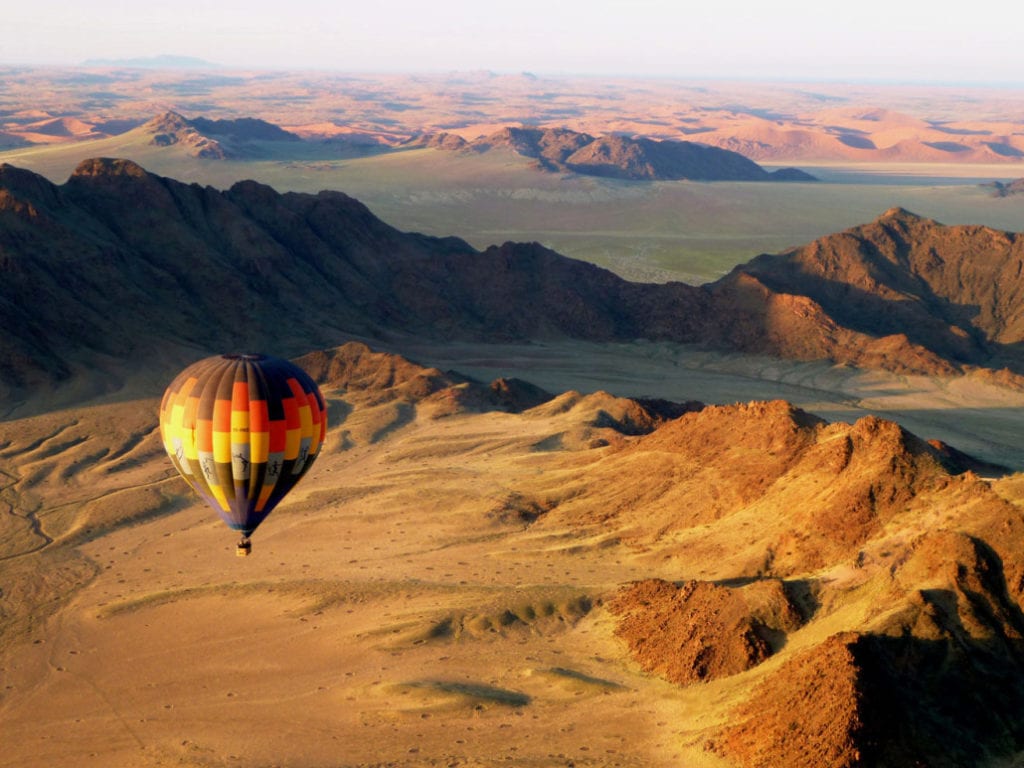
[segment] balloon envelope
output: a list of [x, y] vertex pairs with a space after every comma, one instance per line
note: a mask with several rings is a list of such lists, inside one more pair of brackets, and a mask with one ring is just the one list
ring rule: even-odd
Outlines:
[[230, 527], [249, 536], [310, 468], [322, 446], [326, 431], [325, 401], [316, 383], [301, 369], [288, 361], [264, 355], [219, 355], [201, 360], [184, 369], [167, 388], [160, 407], [160, 429], [164, 446], [179, 473]]

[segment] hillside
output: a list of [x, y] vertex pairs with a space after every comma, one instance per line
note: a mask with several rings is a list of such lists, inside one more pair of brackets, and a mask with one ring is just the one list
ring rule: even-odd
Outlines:
[[1017, 349], [1024, 336], [1024, 242], [1018, 234], [974, 226], [945, 227], [900, 209], [891, 209], [874, 222], [817, 241], [782, 255], [763, 255], [738, 268], [720, 283], [722, 290], [753, 279], [771, 291], [809, 297], [838, 325], [876, 338], [904, 335], [911, 344], [923, 346], [954, 364], [986, 362], [989, 366], [1016, 368]]
[[770, 172], [738, 153], [689, 141], [655, 140], [614, 135], [597, 137], [563, 128], [548, 128], [508, 127], [470, 142], [450, 133], [418, 138], [413, 145], [463, 152], [487, 152], [497, 148], [505, 148], [530, 158], [535, 158], [542, 169], [557, 172], [569, 171], [585, 175], [638, 180], [755, 181], [814, 181], [812, 176], [793, 168]]
[[351, 338], [400, 332], [426, 338], [501, 341], [569, 338], [603, 341], [647, 338], [802, 360], [824, 360], [901, 372], [951, 374], [970, 365], [1024, 372], [1018, 341], [1024, 328], [1021, 313], [1020, 241], [1016, 235], [980, 227], [947, 227], [895, 208], [873, 222], [782, 254], [761, 256], [717, 282], [703, 286], [631, 283], [590, 264], [569, 259], [533, 243], [506, 243], [479, 252], [457, 238], [436, 238], [396, 231], [344, 193], [280, 194], [255, 182], [240, 182], [224, 192], [153, 175], [132, 162], [100, 159], [83, 162], [65, 184], [57, 186], [30, 172], [0, 165], [0, 319], [9, 331], [0, 342], [0, 381], [13, 392], [66, 379], [74, 368], [101, 372], [104, 360], [131, 360], [140, 367], [180, 358], [181, 350], [274, 345], [284, 353], [296, 354]]
[[139, 133], [149, 135], [149, 145], [158, 146], [181, 145], [193, 157], [209, 159], [233, 159], [258, 156], [259, 150], [254, 147], [253, 142], [301, 142], [300, 137], [265, 121], [253, 118], [223, 119], [213, 120], [201, 117], [189, 119], [175, 112], [167, 112], [152, 119], [135, 130]]
[[1015, 682], [1024, 661], [1022, 526], [1021, 510], [928, 444], [892, 423], [869, 416], [853, 424], [825, 422], [780, 401], [705, 408], [664, 424], [589, 466], [579, 481], [560, 488], [541, 482], [533, 484], [548, 509], [534, 527], [556, 531], [568, 524], [584, 535], [622, 542], [643, 553], [649, 565], [670, 562], [687, 578], [680, 583], [652, 577], [624, 585], [607, 605], [617, 618], [615, 630], [642, 669], [684, 687], [703, 686], [766, 667], [707, 746], [741, 766], [894, 765], [924, 761], [934, 766], [978, 764], [997, 743], [1019, 743], [1024, 734], [1017, 717], [1024, 700]]
[[343, 752], [347, 765], [574, 765], [658, 768], [704, 762], [729, 768], [914, 764], [945, 768], [1015, 760], [1024, 748], [1024, 699], [1017, 683], [1024, 665], [1024, 497], [1019, 475], [983, 481], [956, 455], [877, 417], [832, 423], [780, 401], [702, 407], [575, 392], [548, 393], [507, 377], [488, 385], [355, 343], [312, 352], [297, 361], [319, 381], [328, 403], [329, 432], [314, 470], [258, 531], [252, 558], [234, 557], [233, 536], [171, 472], [155, 426], [157, 398], [121, 400], [0, 422], [0, 460], [6, 480], [0, 491], [0, 665], [6, 670], [0, 724], [10, 760], [21, 765], [140, 766], [226, 762], [328, 764]]

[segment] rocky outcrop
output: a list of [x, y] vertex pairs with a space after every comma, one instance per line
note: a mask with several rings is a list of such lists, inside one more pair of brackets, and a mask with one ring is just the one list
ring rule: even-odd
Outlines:
[[524, 156], [536, 159], [539, 167], [551, 171], [569, 171], [586, 175], [639, 180], [752, 181], [814, 181], [813, 177], [799, 170], [790, 168], [769, 172], [737, 152], [687, 141], [656, 140], [615, 135], [597, 137], [563, 128], [508, 127], [470, 142], [445, 134], [418, 139], [418, 145], [440, 149], [485, 152], [498, 148], [505, 148]]
[[222, 119], [210, 119], [201, 117], [189, 119], [175, 112], [170, 111], [154, 118], [137, 129], [150, 136], [149, 145], [165, 147], [177, 145], [184, 148], [190, 156], [206, 159], [223, 159], [253, 156], [252, 142], [301, 142], [300, 137], [268, 122], [254, 118]]
[[607, 607], [617, 616], [616, 634], [627, 642], [633, 656], [645, 670], [681, 685], [710, 681], [748, 670], [771, 656], [782, 643], [786, 634], [799, 628], [804, 619], [787, 594], [784, 583], [778, 580], [756, 581], [742, 587], [733, 587], [709, 582], [689, 581], [677, 586], [659, 579], [636, 582], [621, 589]]

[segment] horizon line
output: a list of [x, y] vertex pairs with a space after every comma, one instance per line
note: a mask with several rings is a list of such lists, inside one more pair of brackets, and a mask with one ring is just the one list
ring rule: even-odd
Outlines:
[[[239, 72], [293, 74], [334, 74], [340, 76], [370, 76], [446, 77], [473, 75], [559, 80], [608, 78], [616, 80], [741, 83], [854, 85], [889, 87], [962, 87], [1003, 89], [1024, 88], [1024, 79], [1009, 80], [973, 79], [964, 80], [929, 78], [832, 75], [807, 76], [794, 74], [762, 75], [692, 73], [656, 73], [510, 69], [483, 67], [459, 68], [386, 69], [331, 66], [240, 65], [215, 62], [191, 56], [163, 54], [151, 56], [110, 59], [95, 58], [73, 63], [0, 61], [0, 68], [27, 70], [99, 70], [122, 69], [158, 72], [209, 73]], [[181, 61], [178, 66], [173, 65], [175, 60]]]

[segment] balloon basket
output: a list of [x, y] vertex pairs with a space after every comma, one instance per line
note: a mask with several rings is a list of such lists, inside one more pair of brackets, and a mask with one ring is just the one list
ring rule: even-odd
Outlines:
[[236, 549], [236, 557], [248, 557], [251, 553], [251, 542], [248, 538], [244, 538], [238, 542]]

